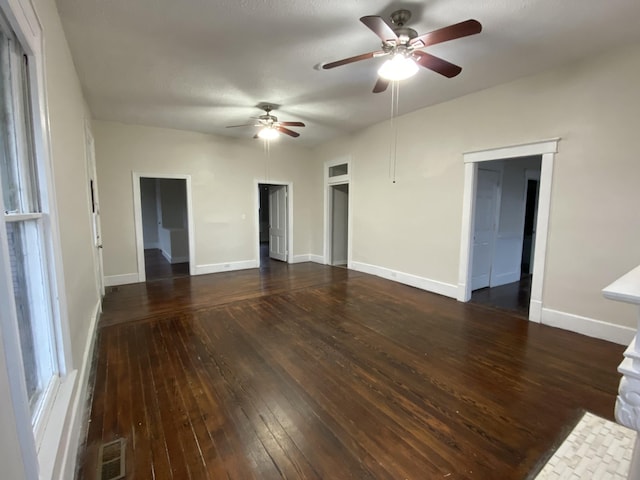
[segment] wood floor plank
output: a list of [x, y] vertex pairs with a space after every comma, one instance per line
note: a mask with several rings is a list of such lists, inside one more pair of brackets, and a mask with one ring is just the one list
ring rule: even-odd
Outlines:
[[163, 280], [112, 289], [105, 299], [105, 312], [100, 322], [90, 423], [79, 478], [94, 480], [97, 444], [122, 436], [127, 440], [127, 478], [182, 479], [419, 479], [430, 478], [527, 479], [584, 409], [612, 420], [622, 346], [532, 323], [510, 313], [480, 305], [465, 304], [372, 276], [314, 264], [287, 265], [275, 261], [270, 269]]

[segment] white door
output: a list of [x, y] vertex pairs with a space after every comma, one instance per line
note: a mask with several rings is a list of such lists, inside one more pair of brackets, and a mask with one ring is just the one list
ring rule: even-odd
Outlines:
[[269, 231], [269, 256], [271, 258], [283, 261], [287, 261], [287, 232], [287, 187], [283, 185], [271, 185], [269, 188], [269, 220], [270, 224]]
[[102, 244], [100, 215], [100, 211], [97, 182], [94, 139], [88, 127], [85, 127], [86, 143], [87, 169], [88, 175], [91, 215], [94, 243], [94, 247], [93, 251], [94, 257], [95, 274], [96, 286], [102, 297], [105, 293], [103, 275], [103, 267]]
[[499, 172], [491, 170], [478, 169], [477, 186], [475, 204], [475, 221], [474, 225], [472, 273], [472, 290], [489, 287], [490, 281], [497, 222], [498, 193], [500, 177]]

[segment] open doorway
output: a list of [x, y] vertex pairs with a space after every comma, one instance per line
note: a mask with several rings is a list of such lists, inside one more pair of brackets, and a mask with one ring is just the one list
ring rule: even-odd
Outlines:
[[273, 260], [280, 262], [288, 262], [291, 246], [289, 218], [290, 214], [289, 184], [258, 183], [258, 219], [259, 263], [260, 268], [267, 268], [271, 266]]
[[329, 186], [330, 192], [330, 222], [331, 232], [330, 239], [331, 243], [330, 248], [330, 263], [334, 266], [346, 267], [348, 262], [348, 245], [349, 201], [349, 183], [345, 184], [333, 185]]
[[189, 276], [192, 268], [192, 238], [189, 205], [189, 179], [185, 177], [165, 177], [134, 175], [134, 183], [136, 187], [136, 229], [138, 248], [138, 273], [140, 281], [149, 281]]
[[535, 231], [541, 162], [541, 156], [528, 157], [484, 162], [478, 167], [475, 197], [475, 215], [473, 232], [472, 261], [472, 292], [471, 301], [513, 311], [526, 317], [529, 310], [532, 274], [531, 260], [535, 247]]
[[351, 261], [351, 227], [352, 219], [350, 214], [351, 194], [351, 160], [347, 157], [333, 160], [325, 163], [324, 223], [324, 264], [348, 268]]

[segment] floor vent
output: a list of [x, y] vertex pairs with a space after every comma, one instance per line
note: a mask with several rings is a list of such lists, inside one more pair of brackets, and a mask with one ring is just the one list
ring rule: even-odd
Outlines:
[[100, 480], [117, 480], [125, 478], [125, 442], [123, 438], [101, 445], [98, 456], [98, 473], [97, 478]]

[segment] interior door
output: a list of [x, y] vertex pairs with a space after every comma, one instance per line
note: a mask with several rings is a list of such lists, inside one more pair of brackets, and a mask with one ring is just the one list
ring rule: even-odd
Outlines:
[[288, 235], [287, 228], [287, 186], [281, 185], [271, 185], [269, 188], [269, 220], [270, 224], [269, 231], [269, 256], [274, 259], [286, 261], [288, 252], [287, 239]]
[[87, 170], [88, 174], [91, 214], [92, 226], [93, 230], [94, 246], [93, 252], [94, 256], [95, 276], [97, 288], [101, 296], [104, 296], [105, 292], [103, 270], [102, 239], [101, 234], [100, 209], [97, 182], [94, 140], [90, 130], [85, 128], [86, 142]]
[[500, 178], [499, 172], [491, 170], [478, 169], [477, 184], [475, 207], [475, 216], [473, 246], [472, 279], [472, 290], [488, 287], [490, 283], [491, 272], [497, 222], [498, 193]]

